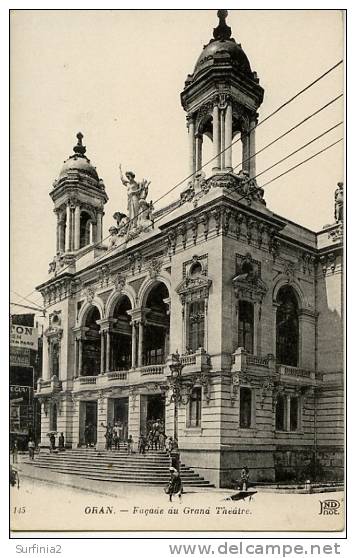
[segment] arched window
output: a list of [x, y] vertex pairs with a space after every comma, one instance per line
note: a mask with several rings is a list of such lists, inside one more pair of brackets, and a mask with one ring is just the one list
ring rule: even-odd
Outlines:
[[146, 309], [150, 311], [147, 313], [146, 322], [144, 329], [144, 335], [142, 352], [143, 354], [143, 364], [148, 365], [163, 364], [169, 351], [169, 317], [167, 313], [167, 305], [164, 301], [169, 298], [169, 291], [164, 283], [159, 283], [152, 288], [147, 298]]
[[80, 217], [80, 248], [84, 247], [90, 243], [90, 227], [91, 219], [90, 215], [86, 212], [82, 210]]
[[278, 305], [276, 317], [276, 358], [278, 363], [291, 366], [298, 366], [299, 344], [299, 329], [298, 304], [296, 296], [292, 288], [288, 286], [281, 288], [278, 293], [277, 300]]
[[238, 307], [238, 347], [244, 347], [248, 353], [253, 354], [254, 336], [254, 307], [252, 303], [247, 301], [240, 300]]

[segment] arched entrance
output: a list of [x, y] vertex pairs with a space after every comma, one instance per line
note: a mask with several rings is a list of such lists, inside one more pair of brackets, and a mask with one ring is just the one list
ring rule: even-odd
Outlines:
[[88, 328], [86, 332], [85, 337], [82, 342], [82, 366], [81, 375], [86, 376], [95, 376], [100, 374], [101, 348], [100, 331], [100, 327], [97, 323], [100, 318], [100, 314], [97, 307], [93, 305], [88, 312], [85, 322], [85, 327]]
[[169, 351], [169, 320], [167, 300], [170, 296], [166, 285], [162, 283], [158, 283], [152, 288], [147, 297], [146, 304], [146, 322], [144, 331], [142, 352], [143, 356], [143, 366], [159, 364], [164, 364]]
[[114, 309], [113, 316], [116, 320], [111, 331], [112, 339], [111, 345], [112, 349], [111, 358], [111, 369], [116, 371], [119, 370], [127, 370], [131, 368], [132, 364], [132, 332], [131, 319], [128, 313], [132, 308], [129, 298], [125, 294], [117, 303]]

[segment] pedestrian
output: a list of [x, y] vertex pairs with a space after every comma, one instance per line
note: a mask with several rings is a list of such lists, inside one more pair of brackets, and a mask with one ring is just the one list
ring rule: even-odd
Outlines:
[[132, 453], [133, 444], [133, 440], [132, 435], [129, 435], [127, 442], [127, 451], [128, 455], [131, 455]]
[[115, 424], [113, 428], [113, 441], [114, 447], [117, 451], [118, 450], [120, 446], [119, 445], [119, 441], [118, 428], [116, 424]]
[[55, 452], [55, 443], [56, 441], [55, 436], [53, 432], [51, 432], [49, 436], [50, 444], [50, 452], [51, 454], [54, 450]]
[[170, 437], [169, 436], [167, 444], [167, 449], [170, 456], [170, 454], [173, 448], [173, 439], [174, 438]]
[[159, 449], [161, 450], [165, 450], [166, 436], [164, 432], [160, 432], [159, 435]]
[[145, 437], [142, 435], [144, 434], [140, 434], [138, 445], [139, 453], [141, 454], [145, 454], [146, 446], [146, 442], [147, 444]]
[[18, 471], [10, 464], [10, 485], [13, 487], [17, 485], [18, 490], [20, 485], [20, 484]]
[[118, 443], [119, 445], [121, 440], [122, 442], [124, 439], [124, 427], [122, 422], [120, 420], [117, 426], [118, 438]]
[[84, 441], [86, 448], [88, 448], [90, 444], [90, 428], [89, 424], [86, 424], [84, 430]]
[[172, 496], [174, 495], [178, 495], [180, 502], [182, 496], [183, 488], [181, 478], [178, 470], [175, 468], [171, 466], [169, 469], [171, 477], [168, 485], [166, 491], [169, 496], [169, 501], [172, 502]]
[[108, 434], [107, 441], [107, 448], [110, 452], [112, 450], [113, 436], [113, 429], [111, 425], [109, 423], [107, 434]]
[[243, 491], [247, 491], [249, 486], [249, 471], [248, 467], [244, 466], [241, 472], [240, 481], [240, 489]]
[[31, 460], [34, 460], [35, 448], [35, 444], [33, 440], [31, 438], [28, 443], [28, 447], [29, 457]]
[[63, 432], [61, 432], [58, 441], [58, 448], [60, 452], [66, 451], [65, 450], [65, 441]]
[[159, 449], [158, 448], [159, 440], [159, 431], [160, 430], [156, 429], [153, 434], [153, 445], [155, 450]]
[[12, 461], [13, 463], [17, 463], [18, 461], [18, 443], [16, 439], [15, 439], [13, 444], [12, 453]]
[[153, 449], [153, 445], [154, 435], [153, 430], [151, 429], [148, 434], [147, 440], [148, 446], [149, 449]]

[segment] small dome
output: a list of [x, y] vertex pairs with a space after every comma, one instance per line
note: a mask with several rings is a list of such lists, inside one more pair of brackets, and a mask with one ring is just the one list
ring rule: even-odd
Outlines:
[[98, 181], [99, 179], [96, 169], [91, 165], [90, 160], [86, 157], [82, 155], [73, 155], [66, 160], [63, 165], [60, 173], [59, 178], [60, 179], [67, 175], [68, 171], [79, 171], [89, 175]]
[[231, 64], [236, 67], [237, 70], [248, 75], [252, 73], [249, 61], [246, 55], [240, 45], [236, 43], [234, 39], [228, 39], [224, 40], [211, 40], [209, 44], [205, 46], [195, 66], [194, 75], [195, 75], [204, 70], [212, 65], [226, 60], [219, 60], [221, 55], [221, 59], [228, 57]]
[[64, 163], [60, 172], [59, 177], [59, 181], [67, 176], [68, 172], [72, 171], [76, 171], [80, 172], [89, 176], [99, 182], [99, 177], [95, 168], [90, 162], [90, 160], [85, 156], [86, 148], [82, 143], [83, 136], [80, 132], [76, 135], [78, 142], [73, 148], [74, 154], [69, 157]]
[[193, 80], [196, 75], [212, 66], [224, 65], [229, 62], [235, 69], [251, 78], [254, 78], [249, 61], [240, 44], [236, 43], [235, 39], [231, 37], [231, 29], [226, 23], [226, 18], [228, 14], [228, 10], [218, 10], [217, 15], [219, 19], [219, 24], [213, 31], [213, 38], [204, 48], [196, 63], [193, 75]]

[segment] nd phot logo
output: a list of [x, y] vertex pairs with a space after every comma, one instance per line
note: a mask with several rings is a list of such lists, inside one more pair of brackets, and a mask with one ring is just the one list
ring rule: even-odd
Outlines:
[[319, 501], [320, 505], [320, 510], [319, 515], [338, 515], [339, 513], [340, 503], [338, 500], [328, 499], [329, 500]]

